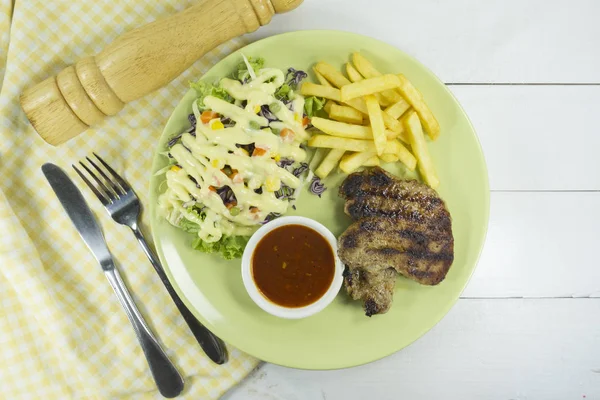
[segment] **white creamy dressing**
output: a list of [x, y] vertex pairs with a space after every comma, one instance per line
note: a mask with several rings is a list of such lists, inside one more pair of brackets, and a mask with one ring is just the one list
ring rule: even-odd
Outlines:
[[[203, 101], [207, 108], [235, 122], [234, 127], [224, 128], [217, 117], [206, 124], [202, 123], [198, 106], [193, 107], [197, 122], [195, 137], [187, 133], [170, 150], [170, 154], [181, 168], [172, 168], [166, 172], [167, 190], [159, 199], [159, 207], [170, 222], [176, 225], [180, 222], [168, 217], [174, 215], [182, 216], [200, 225], [198, 236], [206, 242], [216, 242], [223, 236], [250, 235], [270, 213], [285, 213], [290, 205], [289, 201], [277, 199], [274, 192], [280, 189], [282, 183], [296, 190], [302, 182], [287, 170], [278, 166], [277, 161], [281, 158], [288, 158], [298, 162], [306, 160], [306, 153], [299, 145], [308, 138], [302, 123], [304, 98], [297, 94], [292, 103], [294, 111], [289, 110], [284, 103], [274, 98], [274, 92], [286, 81], [282, 71], [274, 68], [263, 68], [250, 82], [243, 84], [236, 80], [225, 78], [219, 83], [240, 105], [243, 100], [248, 102], [244, 108], [209, 95]], [[237, 200], [234, 216], [214, 189], [229, 185]], [[262, 105], [270, 105], [272, 111], [280, 121], [269, 123], [267, 119], [256, 114]], [[265, 155], [253, 155], [236, 146], [252, 144], [258, 149], [264, 150]], [[190, 203], [204, 208], [201, 212], [207, 216], [203, 220], [197, 214], [187, 211]], [[271, 129], [281, 130], [290, 129], [295, 135], [282, 137]], [[222, 171], [226, 165], [238, 173], [229, 177]], [[262, 187], [262, 194], [257, 194], [254, 190]]]

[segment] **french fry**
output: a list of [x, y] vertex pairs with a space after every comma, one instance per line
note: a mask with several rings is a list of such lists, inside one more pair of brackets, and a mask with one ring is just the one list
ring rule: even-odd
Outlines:
[[[360, 74], [366, 78], [374, 78], [383, 75], [363, 56], [357, 52], [352, 54], [352, 60], [357, 69]], [[388, 104], [393, 104], [401, 100], [402, 96], [394, 90], [386, 90], [381, 93], [382, 98], [386, 100]]]
[[399, 119], [410, 107], [410, 106], [407, 101], [402, 98], [399, 101], [391, 105], [385, 109], [385, 112], [393, 118], [395, 119]]
[[326, 98], [332, 100], [339, 102], [341, 101], [340, 93], [339, 89], [322, 85], [318, 85], [310, 82], [306, 82], [302, 84], [300, 92], [304, 96], [313, 96]]
[[396, 140], [389, 140], [386, 144], [386, 146], [383, 154], [397, 154], [401, 151], [401, 147], [404, 147]]
[[388, 141], [390, 140], [397, 139], [399, 138], [398, 133], [387, 129], [385, 131], [386, 137]]
[[397, 150], [394, 154], [398, 156], [399, 161], [403, 163], [408, 169], [412, 171], [416, 168], [417, 164], [417, 160], [413, 154], [404, 146], [398, 142], [399, 146]]
[[409, 143], [405, 131], [404, 126], [398, 120], [391, 117], [384, 111], [382, 114], [384, 123], [389, 129], [397, 134], [397, 138], [401, 140], [406, 143]]
[[[408, 140], [404, 131], [403, 125], [398, 120], [391, 117], [385, 112], [382, 113], [384, 123], [386, 127], [392, 131], [397, 133], [397, 138], [398, 138], [408, 144]], [[366, 115], [368, 115], [368, 111], [365, 103], [363, 99], [356, 98], [344, 103], [356, 109]]]
[[382, 75], [373, 65], [373, 64], [361, 54], [358, 52], [352, 53], [352, 61], [354, 65], [360, 74], [366, 78], [371, 78], [376, 77]]
[[334, 149], [336, 148], [330, 150], [326, 157], [323, 160], [319, 166], [315, 171], [315, 173], [319, 178], [323, 179], [328, 176], [330, 172], [334, 169], [346, 151], [342, 149]]
[[344, 172], [348, 174], [354, 171], [365, 164], [369, 160], [377, 154], [373, 152], [356, 152], [354, 153], [345, 154], [342, 158], [339, 164], [340, 169]]
[[309, 169], [313, 171], [319, 166], [327, 154], [329, 153], [330, 149], [324, 148], [316, 148], [309, 162]]
[[393, 155], [398, 157], [398, 160], [405, 164], [410, 171], [414, 170], [417, 164], [417, 159], [412, 155], [408, 149], [402, 145], [399, 141], [395, 140], [388, 140], [386, 147], [382, 156], [389, 154]]
[[[364, 79], [360, 73], [349, 63], [347, 63], [346, 66], [346, 71], [350, 79], [350, 81], [354, 82], [358, 82]], [[383, 107], [389, 106], [391, 103], [384, 98], [383, 97], [380, 93], [375, 93], [375, 95], [380, 105]]]
[[[311, 120], [311, 124], [322, 132], [332, 136], [363, 140], [373, 140], [372, 128], [369, 126], [349, 124], [318, 117], [313, 117]], [[397, 138], [397, 133], [390, 130], [385, 130], [386, 138], [390, 140]]]
[[332, 83], [334, 87], [340, 88], [351, 83], [345, 76], [334, 67], [326, 62], [320, 62], [315, 65], [315, 70], [319, 72], [325, 79]]
[[349, 84], [341, 87], [341, 97], [342, 101], [347, 101], [356, 98], [384, 91], [385, 90], [396, 88], [400, 86], [401, 82], [397, 75], [387, 74], [378, 77], [366, 79], [361, 81]]
[[383, 119], [382, 112], [378, 102], [374, 95], [368, 95], [364, 97], [367, 106], [372, 132], [373, 138], [377, 153], [377, 155], [383, 154], [387, 141], [385, 130], [385, 125]]
[[[371, 140], [352, 139], [326, 135], [321, 135], [317, 134], [310, 138], [307, 146], [318, 148], [328, 148], [343, 149], [347, 151], [360, 152], [376, 152], [375, 143]], [[383, 153], [398, 153], [400, 143], [396, 140], [388, 140]]]
[[360, 73], [349, 63], [347, 63], [346, 66], [346, 72], [351, 82], [356, 82], [360, 81], [364, 79]]
[[378, 166], [380, 165], [380, 161], [378, 157], [377, 156], [373, 156], [362, 165], [368, 167]]
[[347, 101], [344, 102], [344, 103], [356, 109], [362, 113], [366, 115], [368, 115], [368, 113], [365, 102], [362, 98], [357, 98]]
[[331, 107], [336, 104], [334, 101], [330, 100], [329, 99], [323, 107], [325, 111], [328, 115], [331, 113]]
[[315, 135], [310, 138], [307, 144], [311, 147], [321, 147], [337, 149], [341, 149], [349, 151], [361, 152], [368, 151], [374, 151], [374, 145], [372, 141], [355, 139], [344, 138], [326, 135]]
[[421, 121], [422, 127], [432, 140], [434, 140], [439, 136], [440, 130], [440, 126], [437, 120], [425, 102], [421, 94], [404, 75], [400, 74], [398, 76], [401, 82], [399, 89], [402, 95], [417, 113]]
[[426, 183], [434, 189], [438, 187], [440, 182], [438, 178], [431, 158], [429, 153], [419, 117], [416, 112], [413, 111], [403, 119], [409, 138], [409, 140], [418, 162], [419, 171]]
[[392, 163], [397, 162], [399, 161], [399, 157], [397, 154], [393, 154], [389, 153], [388, 154], [384, 154], [378, 157], [384, 162], [387, 163]]
[[317, 68], [313, 68], [313, 71], [318, 80], [320, 84], [324, 86], [333, 87], [333, 85], [321, 74], [315, 69]]
[[329, 135], [334, 136], [348, 138], [352, 139], [371, 140], [373, 139], [372, 131], [370, 127], [366, 126], [349, 124], [330, 120], [318, 117], [313, 117], [311, 120], [312, 125], [318, 129]]
[[351, 123], [352, 124], [362, 124], [363, 118], [363, 114], [359, 111], [351, 107], [347, 106], [341, 106], [334, 103], [330, 108], [330, 112], [328, 112], [330, 118], [338, 121]]

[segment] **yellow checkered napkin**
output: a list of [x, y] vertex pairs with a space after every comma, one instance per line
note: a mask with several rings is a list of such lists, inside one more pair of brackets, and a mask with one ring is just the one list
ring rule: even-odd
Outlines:
[[[127, 106], [118, 116], [108, 119], [100, 126], [57, 148], [45, 144], [28, 123], [18, 103], [18, 97], [24, 88], [60, 71], [83, 56], [95, 54], [122, 32], [189, 7], [195, 0], [53, 0], [39, 1], [17, 0], [12, 11], [11, 0], [0, 0], [0, 73], [4, 75], [0, 98], [0, 399], [159, 398], [140, 347], [128, 320], [100, 269], [71, 224], [41, 173], [40, 166], [49, 161], [60, 165], [82, 189], [83, 184], [69, 166], [94, 151], [102, 156], [131, 183], [144, 205], [148, 205], [149, 170], [155, 144], [171, 112], [187, 90], [187, 82], [198, 77], [221, 58], [242, 45], [241, 41], [231, 42], [210, 53], [167, 87]], [[183, 399], [214, 399], [240, 380], [257, 365], [258, 361], [230, 347], [230, 360], [225, 366], [215, 366], [202, 352], [128, 228], [115, 224], [87, 188], [83, 192], [102, 225], [108, 244], [142, 312], [186, 381]]]

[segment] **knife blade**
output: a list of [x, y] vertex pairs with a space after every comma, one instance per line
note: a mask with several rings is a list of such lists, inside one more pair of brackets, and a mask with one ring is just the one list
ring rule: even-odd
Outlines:
[[75, 226], [79, 234], [103, 269], [104, 270], [114, 269], [114, 264], [100, 228], [95, 217], [89, 207], [82, 194], [65, 172], [59, 167], [51, 163], [47, 163], [42, 166], [42, 171], [67, 214]]

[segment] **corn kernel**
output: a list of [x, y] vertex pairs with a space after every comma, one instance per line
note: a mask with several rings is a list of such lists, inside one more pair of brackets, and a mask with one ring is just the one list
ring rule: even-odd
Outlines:
[[213, 159], [211, 163], [213, 167], [218, 168], [219, 164], [219, 161], [217, 159]]
[[294, 114], [294, 117], [295, 121], [300, 122], [301, 122], [302, 119], [299, 114], [295, 113], [297, 114]]
[[275, 177], [268, 177], [265, 182], [265, 186], [266, 190], [270, 192], [274, 192], [280, 189], [281, 185], [281, 183], [279, 179]]
[[278, 154], [274, 156], [274, 160], [277, 162], [279, 162], [281, 160], [281, 156]]
[[257, 105], [254, 108], [254, 113], [257, 114], [261, 111], [261, 107]]
[[176, 172], [177, 172], [182, 169], [182, 168], [176, 165], [173, 165], [170, 169], [171, 171]]
[[212, 131], [213, 130], [217, 130], [224, 129], [224, 126], [222, 122], [218, 120], [214, 122], [213, 122], [211, 126]]

